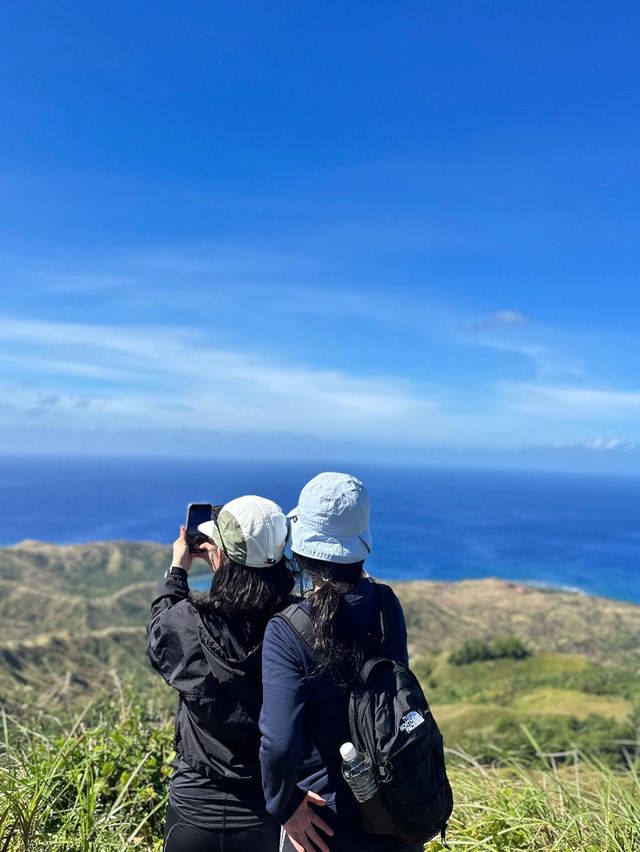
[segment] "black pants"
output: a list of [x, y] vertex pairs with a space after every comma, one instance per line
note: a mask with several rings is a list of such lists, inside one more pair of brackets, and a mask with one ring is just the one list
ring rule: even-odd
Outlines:
[[264, 824], [244, 829], [227, 829], [218, 831], [200, 828], [182, 820], [170, 803], [168, 807], [165, 829], [163, 852], [278, 852], [280, 828], [275, 821], [270, 818]]
[[[318, 811], [327, 821], [331, 823], [335, 833], [332, 837], [322, 834], [331, 852], [422, 852], [424, 844], [407, 845], [390, 836], [367, 834], [356, 821], [326, 819], [330, 814]], [[290, 838], [285, 834], [281, 839], [280, 852], [295, 852], [295, 848]]]

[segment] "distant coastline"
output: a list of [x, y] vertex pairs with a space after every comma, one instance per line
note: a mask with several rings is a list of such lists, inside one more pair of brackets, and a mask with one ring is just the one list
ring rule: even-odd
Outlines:
[[[373, 550], [367, 564], [372, 574], [395, 581], [418, 579], [453, 581], [494, 576], [538, 587], [578, 589], [581, 593], [640, 602], [640, 531], [636, 514], [640, 499], [640, 480], [631, 478], [503, 471], [369, 466], [356, 464], [348, 467], [368, 485], [372, 507]], [[0, 459], [0, 543], [10, 545], [28, 538], [70, 545], [94, 541], [140, 541], [169, 543], [176, 535], [188, 502], [195, 499], [220, 502], [243, 493], [265, 494], [287, 509], [294, 505], [302, 483], [319, 469], [316, 463], [271, 464], [206, 462], [184, 466], [173, 460], [122, 460]]]
[[[442, 580], [436, 577], [402, 580], [377, 577], [381, 582], [391, 583], [395, 586], [400, 586], [406, 583], [417, 582], [431, 582], [452, 584], [469, 581], [497, 580], [511, 586], [516, 587], [520, 586], [541, 591], [552, 592], [558, 592], [611, 599], [604, 596], [593, 595], [589, 592], [583, 589], [566, 585], [506, 578], [488, 575], [480, 578], [462, 578], [458, 580]], [[202, 591], [207, 591], [211, 582], [211, 574], [203, 573], [192, 573], [189, 579], [190, 586], [193, 590]], [[640, 602], [626, 601], [624, 602], [635, 603], [640, 607]], [[613, 600], [623, 600], [614, 598]]]
[[[497, 581], [512, 587], [520, 587], [550, 593], [563, 593], [633, 604], [640, 606], [640, 594], [637, 598], [628, 595], [602, 594], [586, 588], [559, 582], [537, 579], [524, 578], [488, 572], [481, 575], [477, 574], [468, 576], [442, 577], [432, 575], [426, 576], [387, 576], [371, 570], [371, 575], [383, 582], [398, 585], [420, 582], [452, 585], [468, 582]], [[27, 539], [15, 544], [0, 545], [0, 563], [3, 551], [28, 552], [45, 552], [49, 549], [57, 550], [62, 553], [72, 551], [80, 552], [84, 549], [91, 549], [96, 547], [125, 545], [130, 548], [152, 548], [166, 553], [169, 559], [171, 546], [153, 541], [124, 541], [118, 540], [75, 542], [64, 544], [45, 542], [34, 539]], [[196, 591], [207, 591], [211, 582], [209, 573], [193, 570], [190, 577], [191, 588]], [[3, 578], [0, 564], [0, 580]]]

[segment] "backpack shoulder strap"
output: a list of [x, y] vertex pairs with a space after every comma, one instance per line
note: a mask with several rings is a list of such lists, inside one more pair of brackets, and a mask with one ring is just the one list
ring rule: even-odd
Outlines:
[[388, 647], [389, 639], [395, 632], [397, 628], [397, 605], [395, 595], [392, 589], [385, 584], [378, 583], [374, 581], [373, 587], [376, 604], [379, 608], [380, 612], [381, 644], [381, 654], [388, 654]]
[[273, 617], [279, 618], [286, 622], [294, 632], [301, 640], [310, 652], [314, 653], [311, 645], [312, 641], [313, 631], [312, 623], [309, 615], [298, 603], [292, 603]]
[[380, 656], [376, 656], [365, 661], [359, 673], [361, 684], [366, 684], [367, 681], [375, 668], [382, 664], [390, 665], [391, 661], [386, 657]]

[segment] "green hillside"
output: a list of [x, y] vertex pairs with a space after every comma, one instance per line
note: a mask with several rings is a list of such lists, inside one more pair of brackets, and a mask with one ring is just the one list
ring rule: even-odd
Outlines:
[[[417, 582], [393, 584], [406, 612], [412, 665], [423, 684], [445, 737], [456, 801], [449, 838], [467, 849], [506, 852], [519, 848], [541, 852], [636, 852], [640, 847], [640, 787], [640, 607], [620, 602], [531, 588], [492, 579], [457, 583]], [[29, 542], [0, 550], [0, 851], [17, 852], [48, 850], [159, 850], [171, 750], [171, 708], [175, 698], [150, 668], [145, 655], [145, 627], [155, 584], [169, 563], [170, 549], [149, 543], [110, 542], [63, 547]], [[538, 753], [574, 750], [581, 757], [554, 758], [554, 766]], [[82, 719], [76, 715], [91, 702]]]
[[451, 651], [472, 639], [485, 639], [495, 635], [514, 635], [535, 651], [579, 654], [596, 663], [628, 665], [637, 670], [640, 666], [640, 607], [634, 604], [589, 596], [577, 593], [528, 587], [495, 579], [454, 582], [417, 581], [397, 584], [397, 591], [402, 601], [410, 634], [410, 651], [417, 656], [437, 649]]
[[25, 542], [15, 547], [0, 549], [0, 701], [11, 710], [56, 706], [79, 706], [114, 683], [114, 677], [138, 682], [143, 690], [152, 689], [158, 682], [146, 660], [144, 627], [148, 618], [149, 605], [157, 579], [166, 570], [170, 549], [147, 543], [110, 542], [62, 547], [33, 542]]
[[[453, 583], [422, 581], [394, 584], [406, 613], [412, 664], [422, 681], [449, 744], [473, 749], [487, 758], [492, 746], [513, 748], [522, 741], [521, 723], [533, 725], [547, 747], [588, 739], [589, 732], [599, 730], [597, 741], [634, 738], [640, 707], [640, 606], [572, 593], [531, 588], [494, 579]], [[171, 703], [172, 693], [161, 684], [146, 661], [144, 629], [155, 584], [170, 562], [170, 549], [151, 543], [111, 542], [62, 547], [26, 541], [17, 547], [0, 549], [0, 699], [6, 708], [19, 713], [58, 706], [72, 710], [117, 682], [135, 682], [138, 691]], [[530, 655], [522, 659], [483, 659], [463, 666], [451, 663], [451, 654], [472, 644], [479, 645], [500, 637], [515, 636]]]

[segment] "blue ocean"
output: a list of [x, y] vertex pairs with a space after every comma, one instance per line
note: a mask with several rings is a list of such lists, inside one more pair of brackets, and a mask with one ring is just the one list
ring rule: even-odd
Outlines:
[[[371, 496], [373, 551], [367, 563], [369, 572], [381, 578], [454, 580], [495, 576], [518, 582], [568, 589], [640, 603], [640, 478], [528, 472], [353, 465], [348, 470], [364, 481]], [[188, 502], [222, 503], [242, 494], [254, 493], [272, 498], [287, 511], [295, 505], [301, 486], [323, 468], [311, 463], [281, 464], [168, 460], [24, 458], [0, 460], [0, 545], [11, 545], [27, 539], [66, 544], [97, 540], [140, 540], [170, 543], [176, 536]]]

